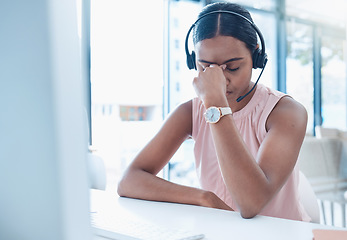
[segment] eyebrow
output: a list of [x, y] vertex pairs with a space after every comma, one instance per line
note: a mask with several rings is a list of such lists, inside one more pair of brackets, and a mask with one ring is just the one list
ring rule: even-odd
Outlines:
[[[244, 58], [240, 57], [238, 58], [232, 58], [222, 63], [223, 64], [224, 64], [235, 61], [241, 60]], [[210, 62], [205, 60], [199, 59], [197, 60], [200, 62], [210, 64], [217, 64], [214, 62]]]

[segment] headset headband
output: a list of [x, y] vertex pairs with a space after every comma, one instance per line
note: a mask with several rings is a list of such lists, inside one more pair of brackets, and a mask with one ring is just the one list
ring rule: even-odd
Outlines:
[[201, 20], [203, 18], [209, 15], [215, 14], [224, 13], [235, 15], [240, 17], [249, 22], [254, 29], [258, 35], [261, 43], [261, 55], [265, 57], [266, 57], [265, 48], [265, 42], [262, 34], [257, 26], [250, 20], [246, 17], [236, 12], [224, 10], [215, 10], [217, 11], [212, 11], [201, 16], [194, 22], [188, 31], [185, 41], [185, 51], [188, 57], [190, 55], [188, 47], [188, 41], [190, 33], [195, 26], [197, 22]]

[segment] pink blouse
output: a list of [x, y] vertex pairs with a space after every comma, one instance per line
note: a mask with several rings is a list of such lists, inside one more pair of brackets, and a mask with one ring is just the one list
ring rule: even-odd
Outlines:
[[[205, 107], [197, 97], [192, 100], [193, 122], [192, 136], [195, 141], [195, 145], [194, 150], [197, 174], [202, 188], [213, 192], [227, 204], [236, 211], [238, 211], [237, 207], [226, 187], [224, 183], [218, 162], [210, 129], [204, 118]], [[259, 84], [257, 87], [253, 96], [249, 103], [241, 110], [233, 113], [233, 117], [239, 131], [252, 155], [256, 158], [260, 146], [267, 134], [265, 126], [266, 121], [269, 115], [278, 102], [285, 94], [271, 89]], [[264, 208], [259, 215], [262, 215], [304, 221], [310, 221], [310, 219], [300, 202], [298, 191], [299, 177], [299, 170], [297, 165], [282, 188]]]

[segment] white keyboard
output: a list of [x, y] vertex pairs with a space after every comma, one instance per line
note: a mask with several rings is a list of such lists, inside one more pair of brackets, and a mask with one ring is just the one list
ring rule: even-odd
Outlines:
[[100, 236], [112, 239], [121, 240], [196, 240], [205, 238], [203, 234], [196, 234], [186, 231], [179, 229], [166, 228], [158, 225], [149, 223], [138, 219], [129, 218], [112, 216], [103, 214], [101, 215], [93, 211], [91, 214], [92, 225], [94, 234]]

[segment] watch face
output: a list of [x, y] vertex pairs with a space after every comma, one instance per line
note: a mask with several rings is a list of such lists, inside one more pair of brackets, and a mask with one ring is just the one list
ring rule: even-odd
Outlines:
[[211, 107], [207, 109], [205, 113], [205, 118], [207, 122], [214, 123], [218, 122], [218, 121], [220, 118], [220, 112], [218, 108], [216, 107]]

